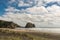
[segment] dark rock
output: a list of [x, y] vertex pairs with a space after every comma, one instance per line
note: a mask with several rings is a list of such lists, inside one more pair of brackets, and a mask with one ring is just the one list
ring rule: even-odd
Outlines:
[[14, 29], [16, 27], [20, 27], [20, 26], [12, 22], [1, 20], [0, 21], [0, 28], [10, 28]]
[[26, 28], [34, 28], [35, 26], [35, 25], [29, 22], [28, 22], [25, 27]]

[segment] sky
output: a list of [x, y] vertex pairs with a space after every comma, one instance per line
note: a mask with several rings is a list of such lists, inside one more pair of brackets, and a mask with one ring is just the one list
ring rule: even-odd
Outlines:
[[25, 26], [27, 22], [30, 22], [35, 24], [37, 28], [38, 27], [45, 27], [43, 28], [48, 27], [48, 28], [53, 27], [60, 27], [60, 0], [0, 0], [0, 20], [12, 21], [13, 22], [19, 24], [17, 25]]

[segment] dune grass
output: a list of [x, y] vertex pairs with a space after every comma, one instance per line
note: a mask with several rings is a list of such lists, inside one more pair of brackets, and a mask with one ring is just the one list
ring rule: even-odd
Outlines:
[[8, 30], [10, 29], [1, 29], [0, 27], [0, 40], [53, 40], [55, 39], [45, 38], [47, 37], [38, 36], [25, 32], [19, 32], [21, 31], [17, 32], [19, 31], [13, 31], [12, 29]]

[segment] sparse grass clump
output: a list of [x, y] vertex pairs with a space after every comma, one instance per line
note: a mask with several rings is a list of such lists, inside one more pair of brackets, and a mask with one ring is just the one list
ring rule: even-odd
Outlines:
[[40, 36], [38, 36], [34, 34], [26, 33], [28, 32], [23, 32], [15, 31], [11, 29], [0, 29], [0, 40], [54, 40], [52, 39], [47, 38]]

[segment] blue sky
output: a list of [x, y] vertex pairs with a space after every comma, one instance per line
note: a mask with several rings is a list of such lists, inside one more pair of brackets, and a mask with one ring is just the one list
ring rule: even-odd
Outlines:
[[[9, 3], [10, 0], [0, 0], [0, 16], [4, 14], [6, 8], [9, 6], [15, 7], [15, 8], [20, 10], [23, 9], [24, 9], [35, 6], [36, 4], [35, 5], [34, 0], [32, 1], [34, 2], [30, 5], [32, 6], [26, 6], [18, 7], [17, 3], [18, 5], [18, 1], [16, 2], [14, 2], [10, 4]], [[57, 2], [48, 2], [50, 3], [46, 3], [45, 7], [48, 7], [56, 4], [56, 5], [60, 6]], [[28, 3], [27, 0], [22, 0], [27, 3]]]
[[3, 15], [5, 10], [3, 9], [7, 8], [8, 4], [8, 0], [0, 0], [0, 15]]
[[[34, 6], [35, 4], [33, 2], [32, 6], [26, 6], [18, 7], [17, 3], [18, 5], [18, 1], [16, 0], [16, 2], [10, 3], [8, 2], [11, 0], [0, 0], [0, 15], [3, 15], [5, 11], [5, 9], [9, 6], [15, 7], [16, 9], [20, 9], [19, 10], [28, 8]], [[27, 3], [27, 2], [28, 1], [24, 0], [23, 1]]]
[[47, 3], [45, 7], [48, 7], [54, 5], [60, 6], [60, 4], [59, 4], [56, 2], [50, 2], [48, 3]]

